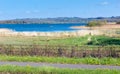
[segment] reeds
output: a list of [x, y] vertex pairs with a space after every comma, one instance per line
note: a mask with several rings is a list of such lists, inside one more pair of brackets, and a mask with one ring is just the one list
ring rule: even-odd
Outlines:
[[73, 58], [77, 57], [75, 58], [90, 57], [96, 57], [100, 58], [105, 57], [114, 57], [119, 58], [120, 56], [120, 46], [67, 46], [63, 45], [65, 46], [61, 45], [58, 46], [54, 45], [1, 45], [0, 48], [0, 54], [3, 55], [1, 54], [8, 55], [12, 55], [27, 56], [40, 56], [55, 57], [68, 57], [70, 58], [75, 57]]

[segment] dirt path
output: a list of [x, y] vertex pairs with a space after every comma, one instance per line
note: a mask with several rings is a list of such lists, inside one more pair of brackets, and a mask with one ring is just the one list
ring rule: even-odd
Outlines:
[[54, 64], [44, 63], [40, 63], [26, 62], [0, 62], [0, 66], [3, 65], [12, 65], [23, 66], [27, 66], [27, 65], [35, 67], [41, 67], [45, 66], [52, 67], [61, 68], [65, 68], [78, 69], [116, 69], [120, 70], [120, 66], [112, 66], [98, 65], [91, 65], [77, 64]]

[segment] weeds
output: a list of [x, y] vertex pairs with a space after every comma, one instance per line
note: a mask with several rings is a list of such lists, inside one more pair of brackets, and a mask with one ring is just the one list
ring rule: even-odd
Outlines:
[[3, 74], [119, 74], [120, 72], [120, 70], [116, 70], [104, 69], [96, 69], [94, 70], [90, 69], [92, 70], [84, 69], [64, 69], [49, 67], [35, 67], [27, 66], [23, 67], [19, 66], [13, 66], [7, 65], [5, 66], [0, 66], [0, 73]]
[[0, 57], [0, 61], [10, 61], [25, 62], [39, 62], [54, 63], [69, 64], [89, 64], [93, 65], [91, 64], [102, 65], [115, 65], [120, 66], [120, 58], [106, 58], [108, 57], [104, 58], [95, 58], [91, 57], [81, 58], [73, 58], [59, 57], [42, 57], [32, 56], [34, 57], [28, 56], [9, 56], [1, 55]]

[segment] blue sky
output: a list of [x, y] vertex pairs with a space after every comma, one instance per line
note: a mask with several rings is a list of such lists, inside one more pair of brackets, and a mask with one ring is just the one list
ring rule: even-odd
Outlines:
[[24, 18], [43, 18], [52, 17], [50, 18], [57, 17], [86, 17], [84, 18], [88, 17], [92, 17], [109, 16], [120, 16], [120, 0], [0, 0], [0, 18], [1, 20], [5, 19], [9, 19]]

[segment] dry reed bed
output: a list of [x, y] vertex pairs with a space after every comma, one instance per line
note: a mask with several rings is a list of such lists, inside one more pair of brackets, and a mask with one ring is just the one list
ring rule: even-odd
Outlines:
[[98, 29], [94, 30], [80, 30], [69, 32], [21, 32], [7, 31], [0, 31], [0, 36], [4, 36], [2, 37], [7, 36], [11, 36], [11, 37], [15, 36], [19, 36], [20, 38], [20, 36], [25, 37], [35, 37], [39, 36], [50, 37], [76, 37], [90, 35], [102, 35], [114, 37], [120, 37], [120, 29]]
[[14, 55], [27, 56], [25, 55], [30, 56], [41, 56], [56, 57], [75, 57], [79, 58], [84, 57], [90, 57], [88, 56], [95, 57], [100, 57], [98, 58], [105, 57], [120, 57], [120, 46], [59, 46], [43, 45], [0, 45], [0, 54], [9, 55]]
[[83, 36], [91, 34], [94, 35], [99, 35], [102, 33], [100, 31], [96, 30], [79, 30], [68, 32], [70, 31], [58, 32], [19, 32], [11, 31], [10, 29], [10, 31], [7, 29], [0, 29], [0, 36], [42, 36], [55, 37], [66, 37], [79, 36]]

